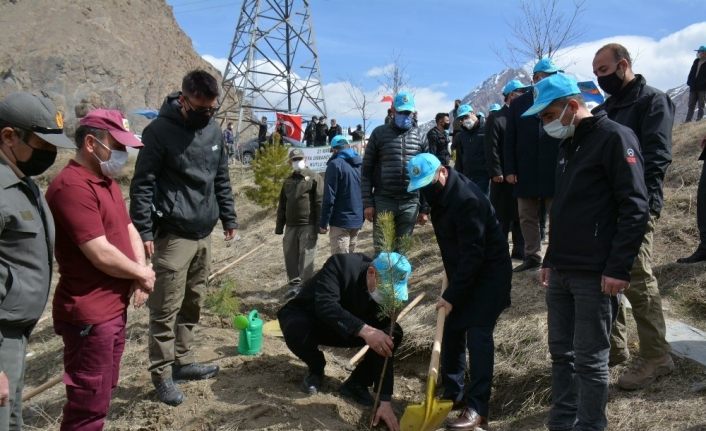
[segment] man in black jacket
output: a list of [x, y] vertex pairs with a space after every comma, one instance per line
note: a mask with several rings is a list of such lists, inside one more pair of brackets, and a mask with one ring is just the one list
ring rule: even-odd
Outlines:
[[506, 182], [504, 178], [504, 139], [508, 113], [511, 102], [525, 92], [526, 86], [516, 79], [512, 79], [503, 88], [504, 105], [498, 110], [490, 111], [485, 127], [485, 146], [486, 168], [491, 179], [490, 190], [490, 198], [505, 237], [511, 232], [513, 245], [511, 258], [524, 260], [524, 241], [520, 227], [517, 200], [514, 196], [513, 191], [514, 186]]
[[319, 121], [317, 116], [313, 116], [311, 120], [308, 124], [304, 132], [304, 138], [307, 147], [312, 147], [315, 145], [316, 137], [316, 129], [318, 121]]
[[327, 132], [327, 140], [329, 145], [330, 145], [334, 137], [343, 134], [341, 126], [337, 124], [337, 123], [336, 119], [331, 119], [331, 124]]
[[315, 146], [326, 146], [327, 144], [328, 134], [329, 128], [326, 122], [326, 118], [327, 117], [323, 116], [319, 118], [319, 122], [315, 124]]
[[[559, 141], [549, 136], [543, 131], [539, 120], [535, 117], [522, 117], [522, 113], [533, 104], [533, 93], [529, 91], [514, 100], [508, 111], [504, 153], [505, 161], [505, 182], [515, 185], [514, 191], [517, 198], [520, 223], [525, 244], [524, 251], [524, 263], [515, 268], [516, 272], [539, 268], [541, 260], [541, 221], [550, 209], [554, 191], [554, 178], [553, 174], [556, 164]], [[535, 65], [533, 72], [533, 83], [537, 82], [562, 71], [549, 59], [545, 57]]]
[[426, 224], [428, 210], [425, 206], [420, 209], [419, 195], [416, 191], [408, 192], [407, 187], [409, 182], [405, 172], [407, 162], [419, 153], [428, 151], [427, 145], [421, 138], [418, 128], [412, 126], [411, 114], [416, 109], [413, 97], [410, 93], [401, 92], [395, 96], [393, 104], [394, 110], [392, 123], [376, 127], [371, 134], [364, 154], [361, 185], [365, 219], [373, 223], [373, 234], [375, 250], [379, 252], [382, 245], [382, 237], [377, 226], [377, 216], [383, 212], [393, 212], [398, 238], [412, 234], [415, 223]]
[[448, 113], [438, 113], [435, 118], [436, 126], [429, 130], [426, 136], [430, 153], [435, 155], [444, 166], [449, 166], [451, 160], [451, 156], [449, 152], [449, 135], [450, 121]]
[[[396, 322], [392, 338], [388, 336], [390, 320], [380, 318], [378, 304], [381, 300], [379, 285], [381, 280], [392, 280], [396, 299], [407, 301], [407, 281], [412, 269], [406, 258], [396, 253], [382, 253], [373, 261], [361, 253], [332, 255], [316, 275], [304, 285], [300, 293], [279, 310], [277, 316], [287, 345], [296, 356], [306, 363], [309, 371], [303, 382], [304, 393], [315, 394], [320, 390], [324, 376], [325, 358], [318, 346], [354, 347], [367, 345], [371, 348], [339, 390], [341, 394], [361, 404], [371, 406], [374, 400], [367, 388], [382, 384], [380, 405], [375, 416], [375, 425], [381, 418], [391, 431], [399, 431], [399, 425], [391, 406], [394, 382], [394, 352], [402, 339], [402, 329]], [[385, 357], [391, 357], [381, 383], [379, 381]]]
[[490, 179], [487, 172], [485, 154], [485, 121], [482, 116], [475, 114], [472, 106], [468, 104], [463, 104], [457, 110], [457, 115], [461, 125], [461, 129], [454, 134], [453, 139], [452, 148], [456, 153], [456, 158], [454, 168], [476, 184], [487, 197], [489, 192]]
[[[510, 303], [512, 268], [507, 241], [501, 230], [489, 200], [473, 182], [448, 167], [442, 166], [432, 154], [419, 154], [408, 163], [407, 173], [410, 178], [409, 190], [419, 190], [431, 207], [431, 219], [449, 283], [437, 306], [444, 308], [448, 316], [444, 331], [441, 372], [444, 391], [443, 398], [450, 399], [464, 408], [459, 416], [447, 425], [448, 430], [474, 430], [487, 425], [493, 373], [494, 353], [493, 333], [498, 316]], [[466, 348], [470, 357], [470, 384], [465, 386], [466, 362]]]
[[210, 271], [211, 234], [217, 221], [221, 220], [226, 242], [234, 238], [237, 224], [232, 191], [229, 178], [228, 163], [220, 128], [212, 118], [217, 109], [218, 84], [214, 77], [201, 69], [187, 73], [182, 82], [182, 90], [167, 96], [158, 116], [144, 131], [142, 137], [144, 148], [139, 152], [130, 191], [130, 216], [144, 243], [146, 255], [152, 257], [156, 278], [154, 289], [148, 300], [150, 311], [149, 343], [150, 371], [160, 401], [176, 406], [183, 401], [183, 395], [171, 377], [182, 380], [210, 378], [218, 374], [218, 366], [195, 363], [190, 346], [200, 314], [201, 300]]
[[[361, 124], [358, 124], [355, 130], [351, 130], [349, 126], [348, 130], [348, 134], [352, 136], [351, 137], [353, 143], [360, 142], [364, 141], [365, 137], [365, 132], [364, 132]], [[360, 144], [355, 144], [358, 145]]]
[[[633, 72], [629, 51], [620, 44], [611, 43], [600, 48], [593, 59], [593, 70], [602, 89], [611, 96], [601, 105], [593, 109], [594, 114], [604, 110], [609, 118], [633, 130], [639, 141], [641, 154], [644, 161], [644, 179], [648, 194], [650, 217], [641, 247], [631, 272], [632, 284], [624, 295], [630, 301], [639, 336], [640, 358], [619, 377], [618, 384], [622, 389], [635, 389], [643, 387], [655, 380], [657, 376], [670, 373], [674, 367], [666, 337], [666, 329], [657, 281], [652, 271], [651, 261], [654, 227], [663, 205], [663, 182], [666, 171], [671, 162], [671, 142], [675, 108], [669, 97], [661, 91], [647, 85], [643, 76]], [[628, 360], [625, 305], [621, 304], [611, 336], [611, 366]]]
[[695, 108], [698, 104], [698, 110], [696, 120], [701, 120], [704, 115], [704, 106], [706, 102], [706, 44], [697, 49], [697, 57], [693, 63], [688, 76], [687, 83], [690, 91], [689, 95], [687, 116], [684, 122], [691, 122]]
[[575, 79], [563, 74], [555, 74], [535, 85], [536, 101], [523, 115], [539, 115], [548, 134], [562, 140], [556, 172], [556, 191], [551, 210], [551, 233], [548, 247], [540, 274], [540, 280], [546, 291], [549, 351], [552, 359], [552, 404], [547, 425], [550, 430], [603, 430], [607, 425], [605, 410], [608, 396], [610, 333], [612, 318], [617, 309], [618, 297], [630, 286], [632, 264], [638, 253], [649, 217], [649, 213], [642, 161], [637, 138], [631, 130], [611, 120], [603, 113], [593, 116], [586, 107]]
[[[698, 185], [697, 194], [697, 227], [699, 231], [699, 245], [692, 255], [688, 257], [678, 259], [677, 262], [688, 264], [706, 261], [706, 171], [706, 163], [702, 165], [702, 169]], [[702, 161], [706, 160], [706, 135], [700, 142], [701, 153], [698, 160]]]

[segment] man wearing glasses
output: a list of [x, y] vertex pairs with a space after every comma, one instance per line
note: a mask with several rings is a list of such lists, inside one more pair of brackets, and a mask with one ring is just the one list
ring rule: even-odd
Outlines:
[[144, 145], [138, 156], [130, 191], [130, 215], [144, 243], [146, 255], [151, 258], [156, 275], [154, 290], [148, 301], [150, 312], [149, 345], [150, 371], [160, 401], [173, 406], [180, 404], [185, 397], [174, 381], [207, 379], [215, 376], [219, 370], [218, 366], [197, 363], [190, 349], [194, 328], [199, 320], [202, 297], [210, 270], [210, 235], [219, 218], [222, 224], [225, 240], [234, 239], [237, 223], [228, 170], [228, 161], [220, 128], [211, 118], [217, 110], [218, 85], [214, 77], [201, 69], [190, 72], [183, 78], [181, 91], [167, 96], [158, 116], [144, 131], [142, 136]]

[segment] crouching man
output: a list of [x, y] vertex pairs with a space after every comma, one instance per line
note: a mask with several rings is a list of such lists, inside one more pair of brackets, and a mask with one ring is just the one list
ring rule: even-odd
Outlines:
[[[303, 388], [306, 393], [315, 394], [320, 390], [324, 374], [325, 358], [317, 346], [355, 347], [367, 345], [371, 348], [340, 389], [341, 394], [363, 405], [372, 406], [374, 400], [368, 388], [373, 385], [375, 391], [382, 384], [380, 405], [376, 413], [374, 423], [376, 424], [382, 419], [391, 431], [399, 430], [399, 425], [390, 403], [393, 391], [394, 366], [393, 355], [402, 338], [401, 326], [395, 324], [392, 338], [388, 336], [389, 320], [380, 318], [378, 303], [382, 301], [381, 293], [377, 288], [381, 279], [394, 280], [395, 297], [400, 300], [407, 300], [407, 281], [412, 269], [406, 258], [396, 253], [381, 253], [374, 261], [359, 253], [334, 255], [328, 259], [320, 271], [304, 285], [300, 293], [278, 312], [278, 317], [285, 340], [290, 350], [308, 365], [308, 374], [304, 380]], [[379, 380], [385, 357], [390, 357], [382, 382]]]

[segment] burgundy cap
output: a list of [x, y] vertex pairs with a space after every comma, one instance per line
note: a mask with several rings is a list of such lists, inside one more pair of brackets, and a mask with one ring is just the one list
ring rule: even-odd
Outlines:
[[121, 112], [117, 110], [103, 109], [95, 109], [79, 120], [80, 126], [88, 126], [108, 131], [113, 138], [121, 144], [129, 147], [138, 148], [143, 147], [142, 143], [133, 133], [129, 131], [129, 125], [128, 120], [124, 118]]

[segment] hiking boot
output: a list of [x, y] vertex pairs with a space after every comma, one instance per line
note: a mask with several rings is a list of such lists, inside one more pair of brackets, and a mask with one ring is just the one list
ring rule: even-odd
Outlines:
[[349, 378], [343, 383], [339, 389], [339, 393], [343, 396], [352, 400], [364, 406], [373, 406], [374, 400], [368, 388], [359, 383], [353, 381]]
[[687, 257], [677, 259], [677, 263], [687, 264], [696, 263], [704, 261], [706, 261], [706, 251], [699, 249], [697, 249], [693, 254]]
[[617, 351], [613, 351], [611, 348], [609, 359], [609, 364], [608, 362], [609, 367], [613, 367], [627, 362], [630, 358], [629, 350], [625, 349], [621, 349]]
[[184, 394], [178, 387], [171, 378], [161, 380], [153, 380], [157, 395], [160, 401], [171, 406], [176, 406], [182, 403], [184, 399]]
[[200, 380], [212, 378], [218, 374], [219, 370], [219, 365], [209, 365], [198, 363], [192, 363], [184, 366], [178, 366], [174, 365], [172, 369], [172, 375], [175, 381]]
[[651, 384], [659, 377], [669, 374], [674, 370], [675, 366], [670, 354], [668, 353], [661, 357], [652, 359], [636, 358], [630, 366], [619, 378], [617, 383], [620, 388], [626, 390], [634, 390], [643, 388]]
[[314, 395], [318, 393], [322, 385], [323, 375], [319, 374], [309, 373], [303, 380], [302, 388], [304, 392], [310, 395]]
[[542, 264], [538, 261], [533, 259], [528, 259], [524, 261], [524, 262], [513, 269], [513, 272], [521, 272], [525, 271], [539, 268]]

